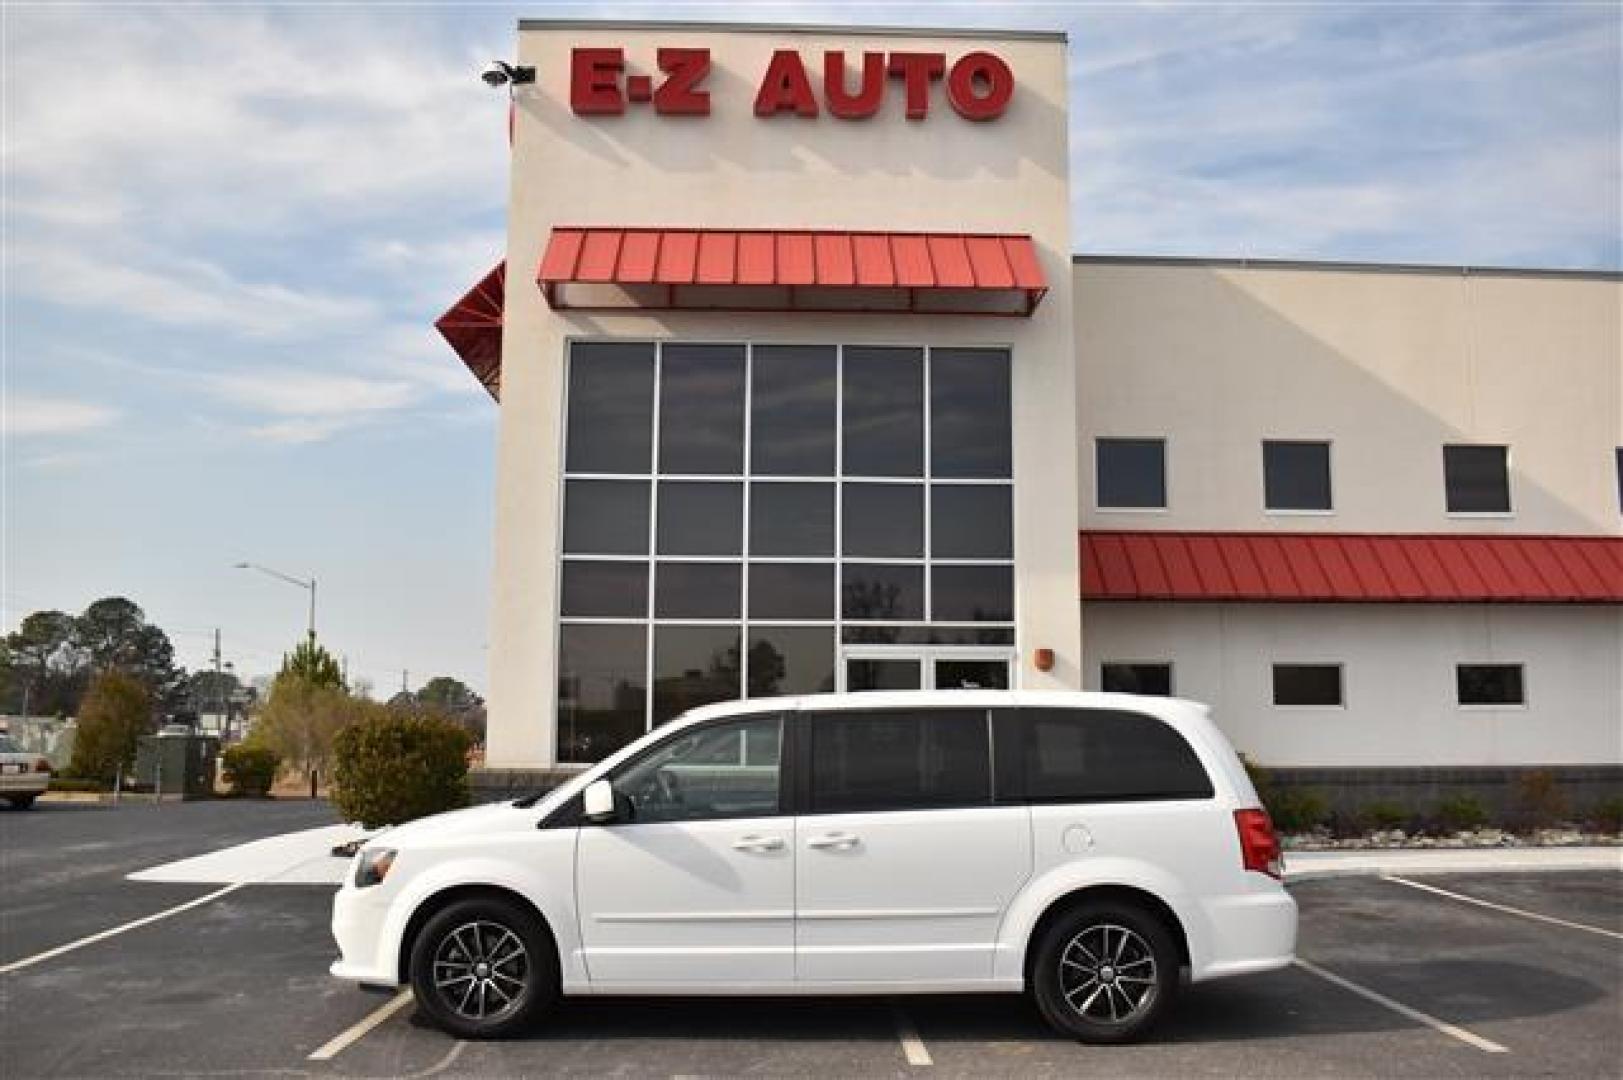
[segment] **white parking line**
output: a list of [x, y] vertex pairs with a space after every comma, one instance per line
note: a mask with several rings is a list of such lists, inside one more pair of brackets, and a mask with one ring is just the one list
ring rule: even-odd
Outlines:
[[1390, 875], [1381, 875], [1385, 880], [1497, 911], [1577, 930], [1603, 935], [1623, 941], [1623, 933], [1589, 925], [1570, 921], [1488, 901], [1404, 878]]
[[413, 1001], [413, 994], [410, 988], [405, 988], [389, 1001], [358, 1022], [336, 1036], [307, 1056], [308, 1060], [319, 1061], [329, 1060], [376, 1028]]
[[933, 1061], [910, 1018], [900, 1007], [893, 1009], [894, 1018], [898, 1037], [908, 1064], [912, 1066], [932, 1066]]
[[1308, 961], [1296, 958], [1295, 965], [1342, 988], [1485, 1052], [1492, 1053], [1509, 1053], [1508, 1049], [1504, 1046], [1394, 1000], [1324, 969]]
[[238, 882], [178, 905], [19, 960], [0, 966], [0, 974], [7, 974], [82, 948], [200, 906], [243, 887], [247, 882]]

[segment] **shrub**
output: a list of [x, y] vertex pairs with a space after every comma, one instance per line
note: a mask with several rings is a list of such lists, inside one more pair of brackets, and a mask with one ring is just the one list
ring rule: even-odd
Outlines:
[[1551, 828], [1565, 817], [1568, 810], [1567, 801], [1553, 773], [1547, 770], [1534, 770], [1516, 781], [1516, 801], [1521, 820], [1528, 829]]
[[73, 777], [53, 776], [49, 782], [49, 790], [55, 792], [92, 793], [99, 793], [108, 790], [107, 786], [98, 781]]
[[1356, 839], [1365, 837], [1371, 830], [1372, 824], [1363, 807], [1353, 809], [1338, 809], [1330, 815], [1328, 825], [1333, 835], [1339, 839]]
[[1307, 831], [1326, 822], [1329, 816], [1328, 801], [1322, 793], [1314, 789], [1292, 788], [1283, 788], [1272, 791], [1265, 803], [1271, 818], [1277, 829], [1284, 833], [1298, 833]]
[[1488, 813], [1482, 801], [1475, 795], [1468, 793], [1461, 793], [1444, 799], [1438, 803], [1434, 814], [1438, 822], [1445, 831], [1452, 832], [1468, 831], [1479, 828], [1488, 822]]
[[222, 756], [223, 774], [234, 795], [258, 797], [267, 796], [279, 770], [281, 759], [276, 751], [268, 747], [245, 744], [233, 746], [225, 750]]
[[1584, 817], [1587, 824], [1596, 831], [1611, 834], [1623, 833], [1623, 796], [1613, 796], [1592, 805]]
[[151, 697], [144, 685], [133, 677], [118, 671], [107, 671], [95, 677], [81, 702], [70, 770], [76, 776], [95, 780], [110, 785], [121, 768], [127, 770], [134, 760], [139, 738], [148, 728], [152, 715]]
[[467, 756], [471, 741], [467, 730], [439, 716], [404, 713], [379, 707], [367, 710], [367, 715], [339, 731], [335, 741], [334, 802], [346, 819], [370, 828], [394, 824], [467, 805]]
[[1400, 829], [1407, 826], [1411, 818], [1410, 812], [1401, 805], [1392, 801], [1382, 800], [1366, 804], [1362, 809], [1361, 814], [1375, 829], [1386, 830]]

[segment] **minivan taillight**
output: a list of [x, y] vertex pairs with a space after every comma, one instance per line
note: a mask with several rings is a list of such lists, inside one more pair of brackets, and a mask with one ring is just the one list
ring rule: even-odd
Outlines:
[[1279, 840], [1266, 811], [1259, 808], [1235, 810], [1234, 815], [1241, 848], [1244, 869], [1266, 874], [1282, 881], [1284, 869], [1283, 856]]

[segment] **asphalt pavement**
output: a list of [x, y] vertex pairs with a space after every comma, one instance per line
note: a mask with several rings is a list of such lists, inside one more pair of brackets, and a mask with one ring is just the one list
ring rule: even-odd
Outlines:
[[913, 1076], [1193, 1076], [1340, 1077], [1615, 1076], [1623, 1054], [1623, 877], [1614, 872], [1453, 875], [1420, 879], [1334, 878], [1292, 885], [1303, 912], [1299, 955], [1311, 966], [1187, 988], [1169, 1021], [1145, 1045], [1089, 1048], [1054, 1036], [1018, 996], [780, 1000], [584, 1000], [567, 1002], [535, 1033], [503, 1043], [461, 1043], [423, 1025], [409, 1001], [389, 1011], [390, 996], [359, 991], [325, 974], [334, 950], [327, 931], [330, 885], [161, 885], [124, 879], [133, 870], [261, 837], [334, 822], [324, 803], [278, 802], [40, 809], [0, 817], [0, 970], [56, 946], [221, 892], [192, 907], [0, 976], [0, 1074], [10, 1078], [143, 1076]]

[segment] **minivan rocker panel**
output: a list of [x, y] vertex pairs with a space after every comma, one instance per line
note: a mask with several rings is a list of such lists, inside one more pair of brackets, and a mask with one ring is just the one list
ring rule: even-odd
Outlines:
[[544, 797], [441, 814], [370, 837], [334, 902], [335, 976], [381, 987], [412, 984], [428, 1017], [459, 1037], [501, 1037], [536, 1021], [559, 995], [652, 994], [706, 995], [1031, 991], [1042, 1014], [1065, 1034], [1100, 1043], [1136, 1038], [1164, 1013], [1179, 983], [1283, 968], [1294, 956], [1297, 908], [1282, 886], [1279, 846], [1242, 765], [1201, 704], [1171, 699], [1087, 693], [938, 691], [752, 700], [704, 707], [658, 729]]

